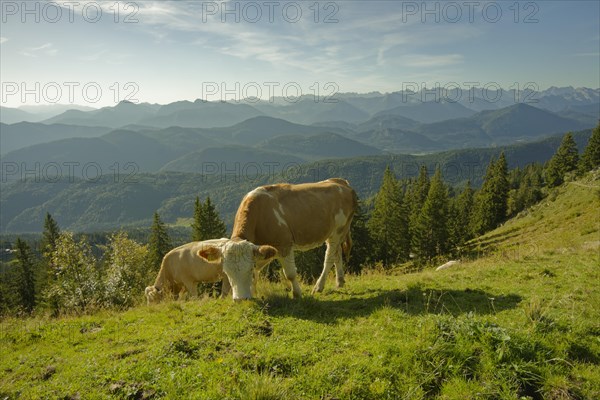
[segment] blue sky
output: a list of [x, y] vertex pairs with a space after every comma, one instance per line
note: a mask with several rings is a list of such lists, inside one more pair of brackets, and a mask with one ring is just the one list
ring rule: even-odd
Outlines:
[[[281, 96], [285, 86], [288, 95], [303, 94], [342, 92], [396, 91], [415, 83], [429, 86], [478, 82], [480, 86], [493, 84], [515, 89], [532, 81], [541, 90], [551, 86], [600, 87], [600, 1], [548, 1], [526, 2], [479, 2], [326, 1], [290, 2], [279, 1], [235, 2], [142, 1], [118, 3], [119, 13], [115, 13], [115, 2], [79, 1], [76, 6], [64, 1], [28, 3], [26, 11], [21, 1], [1, 0], [0, 60], [3, 104], [12, 107], [39, 102], [77, 103], [94, 107], [112, 105], [124, 99], [163, 104], [173, 101], [203, 97], [213, 100], [259, 94], [265, 99], [269, 93]], [[39, 95], [29, 94], [22, 98], [24, 88]]]

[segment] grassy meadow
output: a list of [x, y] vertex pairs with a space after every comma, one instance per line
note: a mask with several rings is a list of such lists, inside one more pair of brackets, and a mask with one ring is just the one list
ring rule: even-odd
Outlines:
[[52, 318], [41, 315], [26, 319], [8, 318], [0, 321], [0, 399], [324, 399], [599, 399], [600, 391], [600, 180], [590, 174], [586, 179], [565, 184], [532, 209], [473, 242], [462, 263], [442, 271], [427, 270], [404, 275], [401, 268], [389, 271], [368, 271], [359, 276], [349, 276], [345, 287], [336, 290], [332, 276], [324, 292], [311, 297], [309, 285], [303, 285], [304, 299], [293, 300], [283, 283], [259, 282], [256, 300], [233, 303], [231, 299], [200, 298], [146, 307], [140, 294], [140, 306], [124, 311], [101, 311], [92, 315]]

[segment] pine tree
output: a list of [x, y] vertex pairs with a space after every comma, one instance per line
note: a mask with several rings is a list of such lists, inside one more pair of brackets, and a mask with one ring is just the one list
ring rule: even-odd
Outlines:
[[600, 167], [600, 122], [593, 130], [590, 138], [581, 158], [579, 168], [582, 173], [595, 169]]
[[27, 243], [18, 238], [16, 239], [16, 248], [17, 252], [16, 257], [20, 268], [20, 272], [18, 282], [18, 290], [20, 297], [21, 306], [28, 312], [32, 312], [36, 304], [35, 291], [34, 265], [31, 256], [31, 251]]
[[483, 184], [481, 190], [476, 194], [472, 225], [472, 231], [476, 234], [481, 234], [495, 228], [505, 220], [507, 216], [509, 191], [510, 187], [508, 179], [507, 163], [503, 151], [497, 161], [491, 160], [488, 166]]
[[458, 205], [460, 220], [460, 243], [462, 244], [471, 239], [473, 235], [470, 230], [470, 221], [472, 217], [473, 210], [474, 204], [474, 190], [472, 189], [470, 179], [466, 185], [465, 189], [463, 190], [458, 198]]
[[570, 131], [564, 136], [560, 145], [556, 152], [549, 161], [546, 167], [545, 176], [546, 182], [549, 187], [554, 187], [558, 186], [564, 182], [564, 178], [566, 173], [576, 170], [578, 166], [579, 158], [577, 146]]
[[494, 210], [494, 215], [497, 226], [498, 225], [506, 220], [508, 205], [507, 205], [510, 186], [508, 180], [508, 166], [504, 152], [501, 152], [500, 156], [496, 163], [495, 167], [493, 191], [493, 197], [495, 209]]
[[154, 271], [159, 271], [162, 260], [165, 254], [173, 248], [172, 244], [165, 225], [161, 220], [158, 212], [155, 212], [153, 216], [153, 223], [151, 229], [151, 233], [148, 246], [149, 250], [150, 264]]
[[210, 197], [207, 197], [203, 207], [205, 215], [205, 230], [204, 234], [206, 235], [205, 239], [221, 238], [226, 236], [226, 227], [224, 223], [221, 219], [218, 212], [215, 207], [211, 202]]
[[194, 203], [194, 211], [193, 220], [191, 225], [192, 229], [192, 241], [199, 241], [203, 240], [202, 227], [203, 229], [203, 206], [198, 196], [197, 196]]
[[542, 168], [540, 164], [529, 164], [523, 169], [516, 169], [511, 172], [515, 181], [519, 183], [515, 187], [514, 185], [509, 194], [508, 205], [508, 216], [511, 217], [540, 201], [543, 197], [542, 187], [543, 183], [542, 174]]
[[449, 203], [449, 216], [448, 214], [449, 223], [448, 227], [449, 231], [449, 243], [453, 248], [460, 247], [470, 239], [473, 237], [470, 228], [470, 221], [472, 217], [474, 198], [474, 192], [469, 181], [468, 181], [465, 188], [458, 197], [456, 197]]
[[445, 254], [448, 250], [448, 191], [443, 181], [440, 168], [438, 167], [431, 182], [428, 194], [420, 213], [419, 214], [414, 228], [413, 247], [418, 257], [424, 260], [428, 260], [438, 255]]
[[403, 193], [399, 184], [389, 166], [384, 173], [383, 181], [375, 200], [375, 206], [368, 224], [369, 231], [373, 241], [374, 252], [377, 259], [382, 261], [386, 266], [390, 266], [392, 263], [408, 259], [408, 255], [410, 250], [410, 244], [408, 230], [408, 212], [403, 200]]
[[361, 270], [362, 266], [373, 259], [373, 243], [368, 226], [368, 220], [367, 215], [363, 212], [364, 206], [359, 200], [359, 204], [352, 221], [351, 232], [352, 243], [353, 242], [349, 261], [347, 261], [347, 271], [358, 274]]
[[51, 215], [47, 211], [44, 222], [44, 227], [42, 237], [42, 254], [45, 260], [49, 261], [52, 253], [56, 250], [56, 247], [60, 232], [58, 225]]
[[192, 225], [193, 234], [192, 239], [195, 241], [199, 241], [225, 237], [226, 233], [226, 227], [209, 197], [208, 196], [203, 205], [197, 196], [195, 203], [194, 214], [194, 219]]
[[430, 186], [430, 182], [427, 169], [424, 165], [420, 167], [418, 179], [409, 183], [407, 191], [407, 205], [409, 209], [409, 233], [411, 237], [414, 235], [415, 226], [417, 225], [419, 215], [426, 199]]

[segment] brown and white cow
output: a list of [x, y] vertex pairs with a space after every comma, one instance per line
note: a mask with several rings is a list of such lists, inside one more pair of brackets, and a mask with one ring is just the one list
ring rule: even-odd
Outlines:
[[300, 184], [278, 184], [259, 187], [248, 193], [243, 199], [237, 211], [231, 239], [221, 246], [209, 246], [199, 254], [205, 258], [217, 258], [222, 264], [232, 286], [234, 299], [246, 299], [252, 296], [253, 267], [262, 268], [275, 257], [281, 262], [285, 276], [291, 283], [294, 298], [299, 298], [301, 294], [294, 258], [294, 250], [305, 251], [326, 243], [327, 247], [323, 271], [313, 289], [313, 293], [322, 291], [329, 272], [334, 264], [336, 268], [336, 280], [338, 288], [344, 286], [343, 253], [348, 253], [351, 245], [350, 234], [350, 225], [357, 206], [357, 196], [346, 180], [333, 178], [321, 182]]
[[160, 270], [153, 285], [146, 288], [145, 293], [148, 304], [159, 302], [166, 294], [180, 295], [186, 291], [191, 296], [198, 296], [197, 283], [210, 283], [222, 281], [222, 297], [226, 296], [229, 292], [230, 287], [228, 278], [223, 272], [222, 265], [216, 260], [209, 261], [198, 254], [207, 247], [221, 246], [230, 239], [224, 238], [188, 243], [169, 251], [163, 258]]

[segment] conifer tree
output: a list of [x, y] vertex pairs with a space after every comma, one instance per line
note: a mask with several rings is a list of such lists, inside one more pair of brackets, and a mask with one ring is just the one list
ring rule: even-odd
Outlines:
[[60, 235], [60, 230], [57, 223], [53, 218], [47, 211], [44, 222], [44, 227], [42, 237], [42, 254], [44, 258], [48, 264], [52, 254], [56, 249], [57, 242]]
[[192, 229], [192, 241], [199, 241], [203, 240], [202, 227], [203, 229], [203, 205], [200, 201], [199, 197], [197, 196], [194, 203], [194, 211], [193, 220], [191, 225]]
[[413, 236], [415, 227], [419, 216], [429, 191], [430, 183], [427, 169], [424, 165], [420, 167], [419, 175], [416, 180], [409, 183], [407, 191], [407, 205], [409, 209], [409, 233], [411, 237]]
[[570, 131], [564, 136], [560, 145], [556, 152], [549, 161], [546, 167], [545, 176], [546, 182], [549, 187], [554, 187], [558, 186], [564, 182], [564, 178], [566, 173], [576, 170], [578, 166], [579, 158], [577, 146]]
[[531, 206], [539, 201], [543, 198], [542, 188], [543, 184], [542, 173], [542, 166], [539, 164], [528, 164], [524, 169], [516, 171], [517, 169], [510, 172], [514, 175], [518, 174], [518, 177], [515, 176], [515, 181], [519, 183], [509, 192], [508, 209], [508, 216], [511, 217], [515, 215], [519, 212]]
[[448, 250], [448, 190], [443, 181], [440, 168], [438, 167], [431, 182], [427, 196], [423, 206], [418, 216], [414, 227], [413, 248], [420, 259], [428, 260], [438, 255], [445, 254]]
[[419, 171], [419, 175], [416, 181], [414, 196], [415, 203], [412, 204], [416, 206], [416, 211], [420, 211], [420, 209], [424, 204], [429, 192], [430, 186], [430, 181], [427, 170], [426, 166], [422, 165]]
[[461, 244], [467, 241], [472, 238], [472, 234], [469, 228], [473, 210], [474, 202], [474, 190], [472, 189], [470, 180], [468, 180], [465, 189], [461, 193], [458, 198], [458, 207], [460, 219], [460, 236], [459, 236]]
[[595, 169], [600, 167], [600, 122], [593, 130], [590, 138], [582, 155], [579, 168], [582, 173]]
[[453, 247], [459, 247], [472, 238], [470, 227], [470, 221], [472, 217], [474, 198], [474, 193], [469, 180], [465, 187], [458, 197], [456, 197], [449, 203], [449, 213], [448, 217], [449, 221], [449, 245]]
[[158, 212], [155, 212], [153, 216], [153, 223], [151, 229], [151, 233], [148, 247], [149, 247], [150, 264], [154, 271], [159, 271], [162, 260], [165, 254], [173, 248], [172, 244], [165, 225], [161, 220]]
[[498, 160], [492, 159], [488, 166], [482, 187], [476, 196], [472, 224], [473, 233], [477, 234], [481, 234], [495, 228], [506, 219], [508, 206], [508, 198], [510, 186], [508, 180], [507, 162], [503, 151]]
[[18, 286], [18, 290], [20, 298], [20, 305], [28, 312], [32, 312], [36, 304], [35, 291], [34, 264], [32, 258], [30, 248], [27, 243], [18, 238], [17, 238], [15, 247], [16, 247], [17, 252], [16, 256], [20, 270], [19, 273]]
[[508, 180], [508, 167], [506, 158], [504, 152], [501, 153], [496, 163], [495, 168], [493, 191], [494, 208], [494, 214], [496, 221], [497, 226], [507, 218], [507, 204], [510, 187]]
[[406, 260], [410, 249], [410, 244], [408, 230], [408, 220], [407, 216], [408, 212], [403, 200], [403, 193], [399, 184], [390, 168], [388, 166], [384, 173], [383, 181], [375, 200], [375, 206], [368, 224], [369, 231], [372, 238], [375, 257], [380, 260], [388, 267], [395, 262]]
[[208, 196], [203, 205], [197, 196], [195, 203], [194, 218], [192, 225], [193, 235], [192, 239], [195, 241], [199, 241], [225, 237], [226, 233], [226, 227], [219, 215], [215, 207]]
[[205, 222], [205, 231], [206, 239], [221, 238], [226, 236], [226, 227], [224, 223], [220, 217], [218, 212], [208, 196], [204, 204]]
[[351, 232], [352, 243], [353, 242], [349, 261], [344, 260], [347, 264], [347, 270], [353, 273], [359, 273], [363, 265], [373, 259], [373, 241], [368, 226], [368, 220], [367, 215], [363, 212], [364, 207], [359, 200], [359, 204], [352, 221]]

